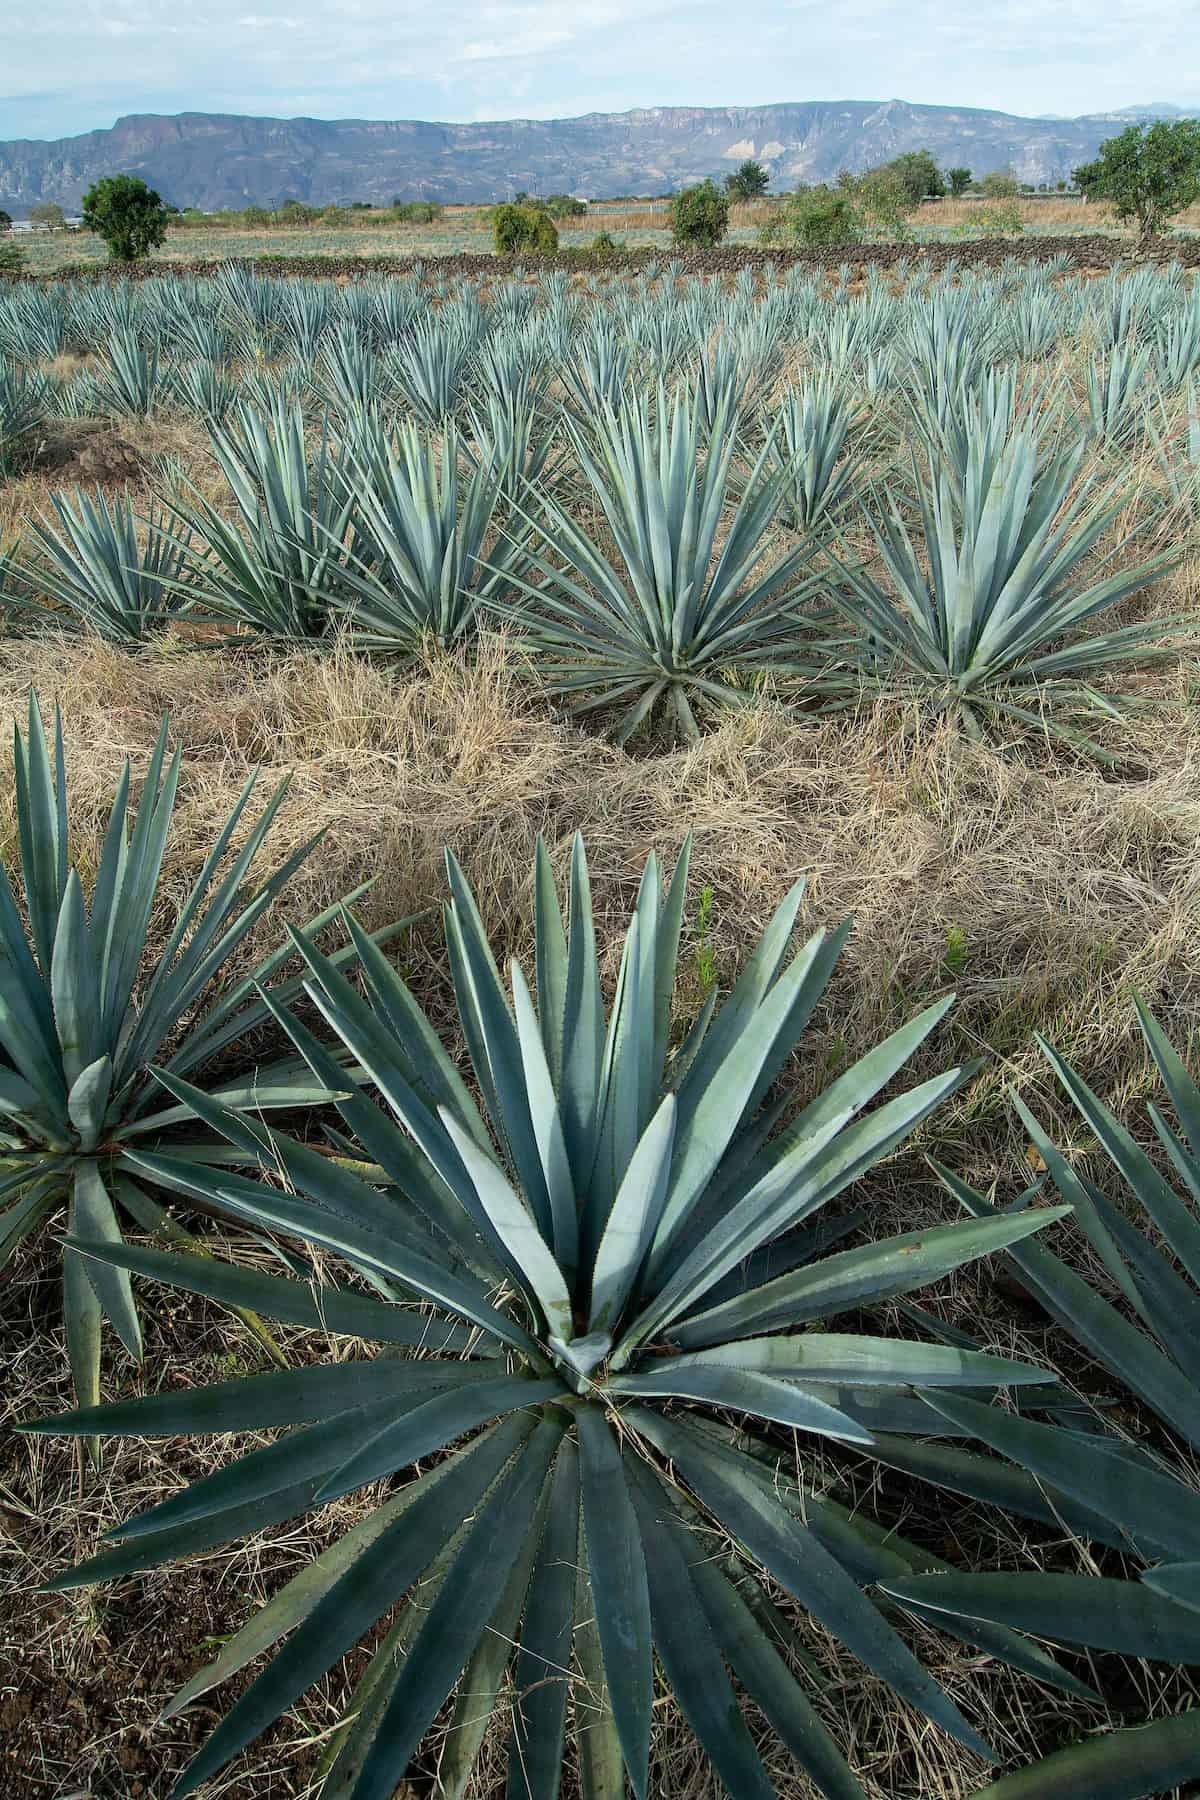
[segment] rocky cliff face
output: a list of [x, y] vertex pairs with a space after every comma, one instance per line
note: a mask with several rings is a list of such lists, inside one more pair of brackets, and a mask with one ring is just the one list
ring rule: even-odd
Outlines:
[[656, 108], [559, 120], [519, 120], [470, 124], [262, 118], [201, 114], [127, 116], [108, 129], [56, 141], [0, 141], [0, 206], [18, 217], [45, 199], [75, 211], [85, 188], [99, 175], [121, 171], [140, 174], [174, 204], [206, 208], [277, 203], [288, 197], [314, 202], [430, 197], [447, 201], [491, 201], [522, 189], [602, 195], [662, 192], [686, 181], [724, 172], [751, 155], [769, 167], [774, 188], [830, 178], [842, 167], [862, 170], [907, 149], [929, 148], [945, 166], [961, 163], [980, 173], [1009, 164], [1026, 181], [1062, 180], [1138, 111], [1065, 119], [1026, 119], [997, 112], [889, 102], [797, 102], [750, 108]]

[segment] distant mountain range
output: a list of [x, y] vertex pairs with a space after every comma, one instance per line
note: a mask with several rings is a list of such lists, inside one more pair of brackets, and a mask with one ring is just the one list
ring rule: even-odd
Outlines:
[[929, 148], [944, 166], [967, 165], [978, 174], [1008, 165], [1027, 182], [1057, 182], [1132, 119], [1177, 116], [1184, 110], [1164, 103], [1069, 119], [1020, 117], [999, 112], [889, 101], [790, 102], [758, 107], [706, 108], [663, 107], [562, 119], [453, 124], [412, 121], [281, 119], [197, 113], [123, 116], [114, 126], [68, 139], [0, 141], [0, 206], [18, 218], [42, 200], [76, 211], [84, 190], [100, 175], [121, 171], [140, 174], [174, 204], [205, 209], [277, 204], [288, 197], [315, 203], [425, 198], [447, 201], [493, 201], [520, 189], [599, 196], [662, 192], [755, 158], [767, 166], [775, 189], [831, 178], [844, 166], [859, 171], [909, 149]]

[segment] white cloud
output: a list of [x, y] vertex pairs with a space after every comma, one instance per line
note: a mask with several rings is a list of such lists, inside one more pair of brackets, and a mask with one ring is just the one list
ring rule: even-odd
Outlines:
[[133, 111], [220, 110], [286, 114], [300, 108], [326, 116], [449, 118], [543, 117], [661, 105], [746, 105], [786, 100], [905, 97], [910, 100], [1028, 112], [1082, 113], [1151, 99], [1193, 98], [1200, 57], [1200, 18], [1194, 0], [1018, 0], [983, 10], [975, 0], [912, 0], [903, 13], [885, 0], [760, 0], [752, 15], [717, 0], [465, 0], [449, 8], [398, 8], [392, 0], [290, 0], [286, 15], [247, 11], [244, 0], [206, 0], [194, 10], [163, 0], [39, 0], [5, 41], [3, 134], [68, 135]]

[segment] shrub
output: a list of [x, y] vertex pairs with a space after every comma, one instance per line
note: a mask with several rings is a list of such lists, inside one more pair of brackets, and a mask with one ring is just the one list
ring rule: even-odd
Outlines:
[[86, 228], [96, 233], [106, 242], [111, 260], [126, 263], [144, 259], [152, 248], [165, 242], [168, 214], [161, 197], [139, 177], [126, 174], [100, 178], [85, 194], [83, 202], [83, 221]]
[[[445, 1704], [455, 1695], [437, 1774], [440, 1793], [464, 1795], [513, 1664], [506, 1750], [509, 1794], [556, 1800], [572, 1722], [585, 1794], [648, 1796], [656, 1660], [728, 1793], [750, 1800], [774, 1794], [725, 1664], [823, 1794], [851, 1797], [859, 1790], [837, 1746], [778, 1649], [790, 1636], [767, 1590], [768, 1576], [903, 1698], [980, 1755], [992, 1753], [871, 1598], [874, 1583], [942, 1563], [828, 1499], [801, 1460], [832, 1439], [869, 1452], [874, 1433], [925, 1433], [931, 1409], [918, 1393], [1041, 1381], [1041, 1370], [952, 1345], [827, 1331], [821, 1322], [923, 1286], [1062, 1217], [1062, 1207], [917, 1231], [826, 1256], [848, 1227], [823, 1211], [970, 1076], [959, 1068], [895, 1091], [896, 1079], [948, 1007], [937, 1002], [828, 1084], [786, 1130], [763, 1102], [819, 1003], [845, 934], [820, 931], [792, 957], [788, 947], [804, 884], [792, 889], [723, 1005], [715, 989], [678, 1051], [671, 1026], [690, 851], [668, 881], [650, 857], [629, 926], [610, 1019], [605, 1016], [586, 858], [576, 839], [565, 918], [544, 845], [534, 863], [536, 983], [511, 965], [511, 1001], [462, 870], [449, 855], [448, 953], [467, 1067], [459, 1068], [389, 961], [350, 921], [366, 993], [300, 934], [312, 1003], [386, 1103], [357, 1092], [309, 1029], [279, 1005], [273, 1011], [363, 1147], [335, 1157], [242, 1117], [168, 1074], [164, 1085], [279, 1183], [165, 1154], [129, 1155], [130, 1172], [216, 1202], [239, 1219], [347, 1260], [386, 1296], [106, 1242], [85, 1227], [71, 1250], [106, 1280], [133, 1272], [387, 1347], [382, 1355], [319, 1362], [42, 1420], [36, 1430], [162, 1436], [285, 1427], [285, 1433], [116, 1529], [121, 1542], [57, 1579], [55, 1588], [87, 1585], [259, 1531], [427, 1460], [247, 1622], [170, 1704], [175, 1712], [288, 1636], [240, 1694], [173, 1790], [183, 1800], [254, 1740], [394, 1607], [399, 1608], [333, 1740], [327, 1791], [373, 1800], [394, 1793]], [[1053, 1682], [1071, 1679], [1034, 1645], [967, 1625], [961, 1636]], [[784, 1457], [758, 1424], [766, 1419], [786, 1428]]]
[[29, 216], [31, 223], [51, 230], [64, 229], [66, 224], [65, 215], [61, 206], [52, 202], [42, 202], [31, 208]]
[[973, 230], [985, 237], [1019, 235], [1024, 231], [1024, 220], [1018, 203], [1000, 201], [977, 208], [972, 221]]
[[543, 204], [554, 218], [585, 216], [587, 209], [585, 203], [572, 194], [556, 193], [548, 196]]
[[409, 224], [431, 224], [442, 216], [442, 206], [426, 200], [413, 200], [409, 201], [394, 201], [393, 212], [397, 222]]
[[764, 242], [793, 240], [810, 247], [860, 242], [864, 234], [864, 218], [852, 194], [845, 189], [816, 184], [790, 193], [759, 234]]
[[726, 233], [729, 220], [729, 200], [710, 178], [700, 183], [683, 189], [671, 197], [670, 216], [673, 241], [677, 246], [715, 247]]
[[510, 255], [527, 253], [542, 254], [555, 254], [558, 248], [558, 233], [548, 212], [535, 206], [510, 203], [497, 206], [492, 210], [493, 243], [498, 254]]
[[1087, 200], [1109, 200], [1121, 221], [1135, 221], [1141, 241], [1161, 232], [1170, 217], [1200, 197], [1200, 121], [1184, 120], [1135, 125], [1103, 143], [1096, 159], [1075, 169], [1073, 179]]
[[1020, 191], [1019, 183], [1010, 169], [1001, 169], [991, 171], [984, 175], [979, 184], [979, 189], [984, 196], [993, 200], [1003, 200], [1016, 198]]
[[7, 232], [11, 229], [12, 223], [12, 218], [4, 209], [0, 208], [0, 232]]
[[8, 241], [0, 244], [0, 277], [16, 277], [24, 272], [28, 261], [27, 253], [22, 245], [15, 241]]

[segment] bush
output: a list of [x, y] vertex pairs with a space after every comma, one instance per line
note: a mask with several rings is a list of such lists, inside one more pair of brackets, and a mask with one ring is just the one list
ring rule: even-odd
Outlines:
[[492, 211], [493, 241], [496, 253], [508, 255], [529, 252], [540, 254], [555, 254], [558, 249], [558, 233], [549, 213], [535, 206], [513, 204], [501, 204]]
[[859, 242], [864, 234], [864, 220], [851, 192], [846, 189], [817, 184], [797, 191], [786, 198], [785, 202], [760, 232], [761, 241], [768, 243], [793, 240], [809, 247]]
[[1140, 241], [1160, 233], [1171, 216], [1200, 198], [1200, 123], [1191, 119], [1134, 126], [1102, 144], [1097, 159], [1074, 170], [1074, 180], [1087, 200], [1108, 200], [1113, 206], [1119, 220], [1136, 222]]
[[168, 214], [160, 195], [137, 176], [119, 174], [99, 179], [85, 194], [83, 204], [83, 224], [106, 241], [111, 261], [126, 263], [146, 259], [150, 249], [165, 242]]
[[729, 200], [710, 178], [700, 183], [680, 190], [671, 199], [670, 212], [673, 241], [677, 246], [715, 247], [725, 235], [729, 220]]
[[0, 208], [0, 232], [6, 232], [10, 230], [12, 225], [12, 217], [4, 210]]
[[51, 230], [64, 229], [66, 224], [65, 216], [62, 207], [52, 202], [42, 202], [30, 209], [30, 217], [31, 223]]
[[1010, 169], [1001, 169], [991, 171], [984, 175], [979, 184], [980, 192], [989, 199], [1002, 200], [1016, 198], [1020, 190], [1019, 183]]
[[393, 201], [393, 213], [397, 222], [412, 224], [430, 224], [442, 217], [442, 208], [437, 204], [426, 200], [400, 201]]
[[557, 193], [549, 195], [544, 203], [545, 209], [555, 218], [576, 217], [585, 215], [587, 210], [585, 203], [572, 194]]
[[22, 274], [27, 264], [27, 257], [22, 245], [11, 240], [0, 245], [0, 277], [14, 277]]
[[974, 230], [986, 237], [1019, 235], [1023, 232], [1024, 222], [1019, 204], [1015, 201], [1001, 201], [978, 208], [973, 222]]

